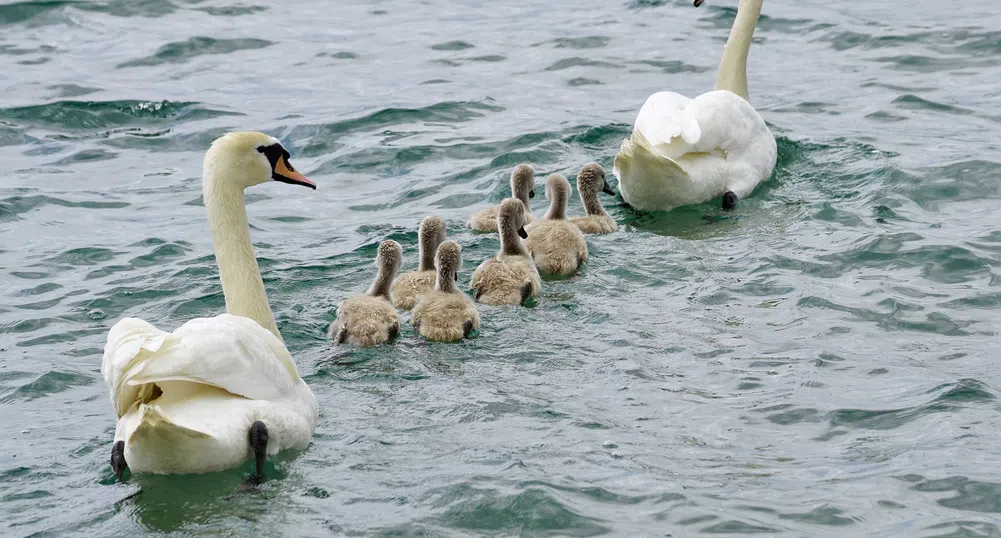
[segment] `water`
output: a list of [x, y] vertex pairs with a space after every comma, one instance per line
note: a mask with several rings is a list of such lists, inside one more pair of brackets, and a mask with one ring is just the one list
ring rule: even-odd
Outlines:
[[[0, 4], [0, 399], [0, 534], [7, 536], [106, 536], [151, 534], [297, 536], [683, 536], [754, 533], [782, 536], [1001, 536], [1001, 425], [996, 357], [1001, 319], [1001, 138], [1001, 19], [992, 3], [766, 1], [748, 67], [751, 98], [779, 139], [777, 173], [729, 216], [710, 205], [645, 215], [605, 200], [621, 231], [590, 239], [591, 261], [577, 278], [548, 282], [534, 308], [483, 308], [480, 337], [458, 345], [427, 345], [406, 325], [396, 346], [349, 352], [329, 346], [324, 332], [342, 296], [368, 286], [377, 241], [391, 237], [406, 246], [408, 268], [416, 264], [416, 225], [426, 213], [442, 214], [465, 251], [461, 281], [499, 246], [495, 237], [467, 233], [461, 226], [472, 210], [504, 198], [509, 170], [520, 162], [571, 176], [590, 159], [608, 167], [646, 95], [665, 88], [693, 96], [709, 89], [736, 4], [734, 0], [596, 2], [288, 2], [43, 0]], [[229, 129], [261, 129], [281, 138], [318, 191], [269, 184], [247, 193], [254, 238], [278, 324], [320, 403], [320, 422], [309, 450], [268, 463], [269, 480], [257, 491], [242, 487], [248, 469], [197, 477], [138, 477], [116, 484], [108, 464], [115, 416], [98, 369], [106, 332], [118, 318], [135, 314], [165, 329], [224, 309], [200, 197], [200, 158], [212, 139]]]

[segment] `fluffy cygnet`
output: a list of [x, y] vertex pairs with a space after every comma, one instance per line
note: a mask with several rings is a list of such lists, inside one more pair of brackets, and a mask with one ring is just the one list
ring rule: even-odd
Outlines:
[[[512, 171], [510, 182], [512, 197], [521, 200], [526, 209], [526, 223], [532, 222], [534, 218], [531, 212], [530, 198], [534, 198], [534, 170], [529, 164], [520, 164]], [[476, 231], [494, 233], [498, 232], [497, 223], [497, 216], [500, 205], [489, 207], [473, 214], [466, 225]]]
[[567, 206], [571, 192], [570, 182], [562, 174], [551, 174], [547, 180], [546, 187], [546, 196], [550, 203], [548, 211], [542, 219], [525, 226], [528, 236], [525, 243], [539, 270], [544, 273], [555, 275], [568, 275], [576, 272], [581, 264], [588, 260], [588, 247], [581, 230], [566, 219]]
[[602, 192], [614, 196], [615, 192], [606, 183], [605, 173], [602, 167], [596, 163], [589, 163], [580, 170], [577, 179], [578, 189], [587, 216], [571, 218], [570, 222], [574, 224], [585, 234], [604, 234], [614, 232], [618, 229], [615, 221], [607, 214], [598, 198], [598, 193]]
[[521, 304], [527, 297], [538, 295], [541, 285], [539, 273], [530, 255], [521, 239], [528, 237], [524, 229], [525, 219], [525, 206], [519, 199], [509, 198], [501, 202], [497, 218], [502, 250], [494, 257], [486, 260], [472, 273], [471, 286], [475, 293], [476, 300], [488, 304]]
[[412, 323], [421, 335], [430, 340], [444, 342], [454, 342], [470, 335], [471, 331], [480, 327], [480, 318], [474, 303], [463, 293], [457, 287], [458, 272], [461, 267], [461, 248], [455, 241], [444, 241], [438, 248], [435, 259], [436, 267], [436, 281], [434, 290], [423, 295], [413, 310]]
[[435, 279], [435, 268], [434, 261], [436, 250], [446, 236], [446, 222], [439, 216], [428, 216], [423, 219], [418, 232], [419, 252], [420, 260], [418, 270], [401, 274], [394, 280], [391, 290], [394, 306], [404, 310], [411, 310], [417, 303], [421, 295], [434, 289]]
[[329, 330], [333, 340], [338, 344], [347, 342], [365, 347], [379, 345], [398, 335], [400, 327], [400, 318], [392, 303], [391, 284], [402, 262], [402, 247], [396, 241], [387, 240], [380, 243], [376, 258], [378, 273], [372, 285], [366, 293], [348, 297], [338, 307], [336, 319], [331, 325]]

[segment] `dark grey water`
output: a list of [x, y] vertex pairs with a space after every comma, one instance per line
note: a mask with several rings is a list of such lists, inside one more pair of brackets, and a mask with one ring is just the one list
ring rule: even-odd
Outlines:
[[[0, 480], [0, 534], [7, 536], [98, 536], [154, 534], [297, 536], [682, 536], [753, 533], [781, 536], [1001, 536], [1001, 386], [995, 366], [1001, 303], [1001, 14], [991, 2], [839, 2], [766, 0], [749, 65], [751, 99], [779, 137], [779, 163], [774, 176], [728, 217], [711, 205], [645, 215], [611, 204], [620, 232], [590, 239], [592, 260], [580, 277], [547, 283], [535, 308], [483, 308], [480, 337], [460, 345], [426, 345], [408, 328], [395, 346], [350, 353], [329, 347], [324, 332], [341, 297], [367, 287], [376, 243], [387, 237], [402, 242], [415, 265], [416, 224], [428, 213], [444, 215], [467, 260], [462, 277], [497, 248], [497, 239], [462, 230], [469, 212], [504, 197], [509, 169], [520, 162], [571, 175], [592, 158], [608, 166], [646, 96], [664, 88], [692, 95], [710, 90], [736, 0], [600, 2], [403, 2], [81, 1], [43, 0], [0, 4]], [[315, 193], [273, 184], [248, 193], [254, 238], [278, 323], [322, 409], [312, 447], [274, 462], [260, 491], [240, 488], [247, 469], [198, 477], [137, 477], [117, 485], [107, 464], [115, 418], [98, 368], [107, 329], [120, 317], [139, 316], [165, 329], [224, 309], [199, 195], [201, 154], [213, 138], [230, 129], [268, 131], [291, 148], [296, 165], [321, 185]]]

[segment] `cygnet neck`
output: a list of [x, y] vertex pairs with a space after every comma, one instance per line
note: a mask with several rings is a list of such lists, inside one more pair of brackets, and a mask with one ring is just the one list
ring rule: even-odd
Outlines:
[[423, 221], [419, 230], [419, 251], [420, 259], [418, 271], [430, 271], [435, 269], [434, 259], [437, 248], [444, 239], [444, 230], [439, 227], [444, 226], [444, 221], [438, 218], [430, 217], [435, 219], [435, 221]]
[[515, 222], [515, 215], [502, 212], [498, 216], [498, 224], [501, 243], [501, 254], [506, 255], [528, 255], [528, 251], [524, 245], [521, 238], [518, 234], [518, 228]]
[[549, 208], [544, 218], [551, 220], [564, 220], [567, 216], [567, 210], [569, 198], [567, 188], [564, 186], [558, 187], [550, 188], [550, 203]]
[[607, 213], [604, 209], [598, 197], [598, 192], [593, 189], [579, 183], [578, 187], [584, 207], [586, 215], [591, 216], [607, 216]]
[[395, 276], [396, 271], [391, 261], [380, 261], [377, 275], [371, 286], [366, 294], [375, 297], [381, 297], [386, 299], [387, 301], [392, 302], [391, 290], [392, 282]]
[[442, 264], [437, 270], [436, 275], [435, 290], [446, 293], [454, 293], [458, 292], [455, 280], [455, 268], [448, 264]]

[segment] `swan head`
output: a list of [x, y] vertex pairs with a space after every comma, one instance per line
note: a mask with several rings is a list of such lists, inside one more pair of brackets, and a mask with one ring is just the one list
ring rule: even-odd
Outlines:
[[614, 196], [616, 194], [607, 183], [604, 169], [598, 164], [593, 162], [583, 166], [577, 177], [578, 189], [581, 193], [591, 193], [595, 194], [601, 192]]
[[516, 198], [507, 198], [501, 202], [498, 212], [498, 228], [502, 235], [509, 228], [513, 228], [522, 239], [526, 239], [528, 235], [524, 228], [526, 211], [525, 206], [522, 201]]
[[444, 275], [451, 278], [456, 281], [458, 280], [458, 273], [461, 268], [462, 263], [461, 258], [461, 247], [454, 241], [450, 240], [446, 240], [439, 245], [435, 256], [435, 263], [436, 269], [439, 275]]
[[403, 254], [401, 245], [397, 242], [393, 240], [384, 240], [378, 246], [376, 258], [376, 264], [381, 274], [391, 277], [396, 275], [402, 263]]
[[203, 166], [204, 177], [228, 183], [243, 189], [270, 181], [276, 181], [307, 187], [316, 190], [316, 184], [294, 169], [289, 160], [289, 153], [276, 138], [259, 132], [230, 132], [216, 139], [206, 154]]
[[512, 195], [517, 198], [527, 203], [527, 200], [535, 197], [534, 186], [534, 170], [529, 164], [519, 164], [512, 172], [510, 180]]

